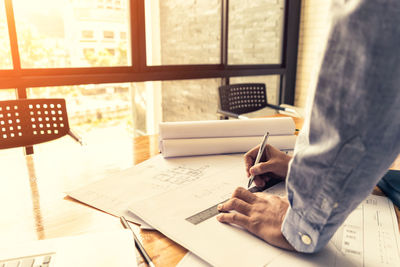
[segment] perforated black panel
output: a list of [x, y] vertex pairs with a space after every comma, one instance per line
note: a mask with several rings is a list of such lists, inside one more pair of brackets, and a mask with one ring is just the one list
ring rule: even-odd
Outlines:
[[242, 114], [252, 112], [266, 107], [267, 101], [266, 91], [265, 84], [236, 84], [232, 85], [228, 85], [219, 87], [220, 104], [222, 110], [238, 114]]
[[0, 101], [0, 148], [8, 148], [32, 145], [56, 139], [67, 134], [69, 130], [68, 120], [65, 101], [64, 99], [29, 99], [25, 100], [20, 100]]

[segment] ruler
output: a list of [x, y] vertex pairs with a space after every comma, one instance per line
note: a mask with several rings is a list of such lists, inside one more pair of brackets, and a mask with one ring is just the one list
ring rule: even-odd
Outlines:
[[[230, 199], [227, 199], [210, 207], [191, 216], [187, 218], [186, 219], [186, 220], [195, 225], [196, 225], [206, 220], [215, 216], [220, 213], [217, 208], [218, 205], [225, 202], [229, 200]], [[264, 188], [260, 189], [255, 186], [249, 189], [249, 191], [253, 193], [255, 192], [259, 192], [264, 190]]]

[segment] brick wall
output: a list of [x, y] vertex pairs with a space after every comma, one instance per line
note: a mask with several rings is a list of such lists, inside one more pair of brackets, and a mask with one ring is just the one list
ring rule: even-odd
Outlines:
[[229, 64], [263, 64], [268, 63], [272, 64], [281, 62], [281, 38], [283, 30], [284, 0], [231, 0], [229, 3], [229, 41], [228, 60]]
[[221, 3], [221, 0], [159, 0], [160, 16], [161, 54], [161, 62], [164, 65], [177, 64], [218, 64], [220, 60]]
[[211, 120], [217, 118], [216, 114], [218, 97], [217, 94], [217, 89], [219, 85], [219, 81], [216, 79], [203, 79], [199, 80], [166, 81], [162, 83], [162, 89], [163, 121], [174, 121], [197, 120]]

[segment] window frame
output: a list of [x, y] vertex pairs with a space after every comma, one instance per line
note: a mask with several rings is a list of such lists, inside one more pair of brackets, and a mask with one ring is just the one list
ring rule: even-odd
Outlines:
[[294, 98], [296, 75], [298, 42], [301, 0], [285, 0], [284, 23], [282, 46], [282, 64], [263, 64], [231, 65], [227, 64], [228, 60], [229, 0], [221, 0], [221, 23], [220, 64], [146, 66], [145, 17], [145, 0], [129, 0], [131, 47], [131, 66], [111, 67], [48, 68], [38, 69], [21, 68], [12, 0], [5, 0], [5, 5], [13, 67], [12, 69], [0, 70], [0, 89], [17, 88], [17, 98], [27, 98], [26, 88], [37, 87], [65, 86], [83, 84], [116, 83], [173, 80], [209, 78], [222, 78], [222, 84], [229, 84], [229, 77], [246, 76], [273, 75], [281, 75], [279, 98], [279, 103], [294, 104]]

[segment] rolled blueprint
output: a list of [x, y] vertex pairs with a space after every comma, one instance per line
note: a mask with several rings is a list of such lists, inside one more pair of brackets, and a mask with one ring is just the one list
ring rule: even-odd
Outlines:
[[[160, 149], [164, 157], [194, 156], [195, 155], [223, 154], [232, 153], [243, 153], [260, 144], [263, 136], [247, 136], [243, 137], [198, 138], [186, 139], [172, 139], [160, 140]], [[279, 149], [288, 151], [293, 150], [296, 140], [296, 135], [279, 135], [277, 136], [269, 136], [268, 143]]]
[[268, 130], [270, 136], [277, 135], [293, 135], [295, 131], [295, 124], [292, 118], [288, 117], [279, 117], [277, 118], [264, 118], [241, 120], [218, 120], [200, 121], [178, 122], [164, 122], [159, 124], [159, 134], [160, 140], [171, 139], [191, 138], [230, 137], [257, 136], [263, 136]]

